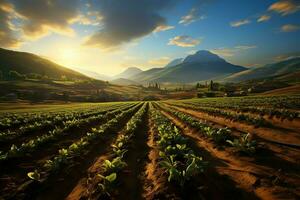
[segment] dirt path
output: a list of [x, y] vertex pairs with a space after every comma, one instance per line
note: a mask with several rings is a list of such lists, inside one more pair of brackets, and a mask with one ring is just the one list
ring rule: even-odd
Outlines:
[[[57, 173], [50, 174], [47, 180], [42, 184], [37, 185], [37, 186], [33, 184], [25, 187], [26, 188], [18, 187], [28, 179], [26, 175], [28, 171], [22, 171], [12, 178], [16, 178], [15, 183], [15, 187], [17, 186], [20, 191], [16, 192], [18, 197], [26, 194], [26, 197], [20, 199], [28, 198], [31, 199], [61, 199], [67, 196], [79, 179], [86, 173], [86, 169], [95, 161], [93, 160], [103, 154], [109, 146], [110, 142], [116, 137], [115, 130], [119, 130], [125, 125], [132, 115], [133, 114], [127, 114], [129, 115], [122, 120], [120, 120], [118, 127], [114, 127], [111, 132], [104, 134], [102, 138], [95, 142], [90, 144], [90, 146], [84, 152], [81, 157], [76, 157], [73, 162], [66, 166], [61, 170]], [[32, 170], [36, 168], [36, 163], [34, 166], [30, 166]], [[16, 189], [12, 188], [7, 188], [10, 192]], [[134, 114], [140, 106], [133, 111]], [[22, 176], [22, 179], [18, 179], [18, 176]], [[64, 188], [64, 190], [61, 189]]]
[[[205, 138], [198, 133], [193, 129], [181, 121], [164, 111], [162, 113], [166, 116], [182, 129], [184, 130], [184, 134], [195, 140], [199, 145], [207, 150], [212, 156], [214, 161], [217, 159], [222, 161], [226, 166], [218, 166], [217, 169], [218, 173], [227, 175], [236, 183], [238, 187], [242, 188], [246, 191], [255, 193], [259, 198], [264, 199], [295, 199], [298, 193], [300, 188], [297, 188], [297, 183], [299, 186], [299, 178], [297, 177], [294, 178], [288, 177], [283, 173], [275, 171], [272, 168], [255, 164], [251, 162], [251, 158], [246, 158], [238, 157], [232, 153], [232, 151], [226, 149], [222, 151], [218, 149], [210, 142]], [[281, 181], [289, 186], [283, 187], [278, 184], [274, 184], [274, 180]]]
[[252, 134], [255, 134], [264, 139], [267, 141], [274, 142], [293, 144], [296, 144], [300, 146], [300, 134], [293, 132], [286, 132], [276, 129], [264, 128], [260, 127], [256, 128], [254, 126], [232, 121], [224, 118], [210, 115], [209, 114], [189, 109], [183, 108], [176, 106], [172, 106], [165, 104], [163, 104], [172, 109], [173, 109], [186, 113], [203, 120], [207, 120], [210, 121], [227, 126], [227, 127], [234, 128], [243, 132], [248, 132]]
[[142, 199], [143, 185], [142, 178], [144, 175], [144, 169], [146, 164], [146, 160], [149, 149], [147, 145], [147, 139], [148, 135], [147, 134], [149, 130], [148, 121], [149, 115], [147, 110], [143, 118], [144, 124], [140, 127], [137, 128], [137, 132], [133, 135], [132, 141], [125, 156], [125, 160], [127, 164], [124, 170], [120, 173], [120, 185], [118, 190], [118, 194], [112, 198], [117, 199], [122, 199], [125, 197], [131, 200], [138, 200]]
[[[272, 126], [276, 128], [288, 131], [296, 132], [300, 132], [300, 119], [298, 118], [292, 120], [284, 119], [279, 118], [279, 117], [267, 115], [268, 114], [263, 115], [263, 116], [257, 113], [251, 112], [244, 112], [238, 111], [234, 109], [226, 108], [220, 108], [220, 110], [222, 110], [233, 113], [234, 114], [243, 114], [249, 116], [253, 118], [262, 118]], [[197, 106], [197, 104], [192, 104], [193, 106]], [[168, 104], [166, 105], [170, 105], [172, 104]], [[210, 107], [204, 106], [208, 108]], [[177, 106], [180, 107], [180, 105]], [[201, 112], [200, 110], [199, 112]]]
[[[276, 144], [262, 138], [257, 135], [252, 135], [253, 139], [258, 141], [260, 146], [264, 147], [263, 148], [259, 148], [259, 156], [256, 157], [256, 162], [265, 165], [269, 165], [274, 168], [281, 169], [285, 171], [295, 171], [295, 169], [299, 169], [300, 159], [300, 149], [284, 146]], [[209, 121], [204, 120], [187, 112], [181, 111], [179, 111], [195, 118], [196, 118], [212, 127], [217, 128], [224, 128], [228, 126]], [[236, 137], [238, 137], [242, 135], [247, 133], [240, 130], [238, 130], [234, 127], [231, 127], [231, 134]], [[271, 157], [269, 156], [272, 155]]]
[[[148, 150], [146, 143], [148, 128], [149, 128], [146, 123], [144, 126], [138, 127], [138, 130], [133, 138], [127, 153], [126, 152], [125, 160], [127, 164], [126, 168], [121, 171], [125, 172], [118, 174], [118, 178], [120, 183], [117, 187], [115, 192], [112, 193], [110, 199], [121, 199], [125, 196], [131, 199], [142, 199], [142, 184], [140, 176], [143, 172], [145, 164], [145, 158], [147, 154]], [[96, 159], [96, 161], [88, 168], [87, 172], [88, 176], [85, 176], [78, 181], [77, 185], [73, 189], [71, 193], [67, 196], [66, 200], [76, 200], [88, 198], [91, 199], [98, 199], [97, 194], [93, 194], [93, 191], [96, 191], [97, 183], [96, 185], [97, 179], [95, 175], [99, 172], [101, 175], [103, 161], [106, 159], [111, 159], [113, 155], [112, 148], [107, 148], [106, 153]], [[148, 119], [147, 114], [145, 114], [144, 119], [145, 123]], [[119, 135], [124, 134], [124, 129], [117, 134]], [[91, 178], [88, 182], [87, 177]], [[113, 141], [110, 146], [115, 142]]]
[[162, 168], [160, 167], [159, 162], [159, 151], [156, 142], [157, 138], [157, 134], [152, 120], [149, 117], [148, 122], [148, 128], [149, 126], [147, 145], [149, 149], [148, 153], [148, 157], [146, 160], [147, 163], [144, 168], [145, 173], [143, 178], [144, 182], [143, 189], [143, 198], [147, 200], [162, 199], [180, 199], [179, 195], [178, 195], [174, 189], [170, 187], [170, 185], [167, 181], [167, 177]]

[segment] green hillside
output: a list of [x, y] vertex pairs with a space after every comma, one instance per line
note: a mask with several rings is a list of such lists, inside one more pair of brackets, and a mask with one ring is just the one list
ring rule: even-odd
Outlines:
[[271, 77], [286, 76], [284, 77], [290, 76], [287, 74], [292, 74], [298, 72], [296, 71], [300, 71], [300, 58], [294, 58], [271, 64], [266, 65], [262, 67], [258, 67], [246, 70], [246, 71], [239, 72], [225, 78], [221, 81], [230, 82], [238, 82], [247, 80], [263, 78]]
[[4, 77], [8, 77], [10, 71], [15, 71], [21, 74], [29, 74], [34, 73], [42, 76], [46, 76], [52, 79], [60, 79], [63, 77], [67, 79], [78, 80], [86, 80], [90, 78], [80, 73], [70, 69], [64, 67], [48, 60], [40, 57], [36, 55], [30, 53], [13, 51], [0, 48], [0, 70]]

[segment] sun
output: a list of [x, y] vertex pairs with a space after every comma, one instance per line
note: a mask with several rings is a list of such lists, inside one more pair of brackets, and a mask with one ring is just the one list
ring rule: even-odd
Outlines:
[[77, 55], [78, 57], [76, 50], [71, 48], [62, 48], [60, 51], [60, 57], [64, 60], [71, 60], [76, 59]]
[[64, 65], [68, 67], [76, 66], [78, 63], [80, 59], [80, 51], [79, 53], [78, 49], [69, 47], [60, 47], [62, 48], [58, 48], [57, 51], [56, 56], [57, 54], [57, 59], [59, 63]]

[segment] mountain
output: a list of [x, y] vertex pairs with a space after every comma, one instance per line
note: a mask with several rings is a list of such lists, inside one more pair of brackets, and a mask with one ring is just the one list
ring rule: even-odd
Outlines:
[[130, 67], [126, 69], [126, 70], [119, 74], [113, 77], [115, 79], [119, 78], [123, 78], [127, 79], [137, 74], [142, 72], [142, 70], [136, 67]]
[[223, 59], [216, 55], [208, 51], [201, 50], [192, 55], [187, 56], [183, 61], [183, 62], [175, 66], [171, 67], [160, 68], [156, 68], [142, 72], [130, 78], [135, 81], [144, 83], [151, 82], [161, 82], [180, 83], [191, 83], [193, 82], [214, 79], [221, 76], [227, 76], [239, 72], [246, 70], [246, 68], [228, 63]]
[[252, 68], [238, 73], [233, 74], [223, 79], [223, 81], [230, 82], [238, 82], [253, 79], [265, 78], [270, 77], [276, 77], [277, 80], [281, 76], [286, 77], [300, 71], [300, 57], [296, 57], [275, 63], [266, 65], [265, 66]]
[[163, 71], [164, 71], [165, 68], [154, 68], [144, 71], [141, 72], [131, 77], [130, 78], [130, 79], [140, 83], [144, 83], [149, 82], [154, 79], [155, 79], [155, 77], [159, 76], [159, 73]]
[[166, 68], [172, 67], [182, 63], [183, 59], [184, 58], [177, 58], [179, 59], [175, 59], [168, 63], [165, 67]]
[[201, 50], [192, 55], [188, 55], [183, 61], [183, 63], [203, 63], [222, 62], [227, 62], [222, 58], [221, 58], [217, 55], [205, 50]]
[[34, 73], [50, 77], [50, 78], [59, 79], [63, 76], [72, 79], [77, 79], [86, 80], [90, 78], [78, 72], [62, 66], [57, 64], [53, 62], [38, 56], [30, 53], [8, 50], [0, 48], [0, 69], [4, 76], [8, 76], [9, 71], [17, 71], [18, 73], [25, 74]]
[[134, 81], [127, 79], [123, 78], [120, 78], [112, 80], [111, 79], [110, 83], [118, 85], [128, 85], [126, 86], [131, 85], [140, 85], [140, 84]]
[[98, 80], [109, 81], [112, 79], [111, 77], [106, 75], [97, 73], [98, 72], [90, 71], [85, 69], [77, 68], [73, 68], [77, 71], [85, 75], [93, 78]]

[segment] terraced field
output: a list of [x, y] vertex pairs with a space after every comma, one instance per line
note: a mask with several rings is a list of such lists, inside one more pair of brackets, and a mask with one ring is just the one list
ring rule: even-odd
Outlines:
[[0, 199], [113, 199], [258, 199], [300, 199], [300, 96], [277, 96], [269, 97], [218, 98], [194, 99], [178, 101], [106, 103], [92, 104], [81, 104], [77, 106], [61, 106], [54, 109], [12, 109], [0, 112]]

